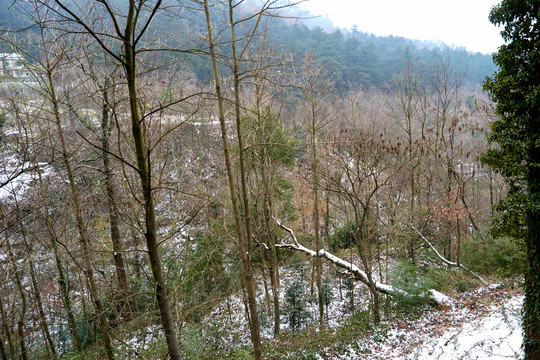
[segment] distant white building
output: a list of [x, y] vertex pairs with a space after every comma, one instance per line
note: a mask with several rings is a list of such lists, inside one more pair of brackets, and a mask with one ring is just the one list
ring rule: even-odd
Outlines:
[[27, 77], [28, 74], [23, 64], [24, 59], [21, 55], [14, 53], [0, 53], [0, 77], [9, 77], [20, 78]]

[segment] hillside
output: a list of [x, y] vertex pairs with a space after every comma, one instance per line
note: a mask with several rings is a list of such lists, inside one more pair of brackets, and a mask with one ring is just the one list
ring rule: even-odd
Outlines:
[[[481, 85], [486, 76], [492, 75], [496, 69], [490, 55], [469, 52], [462, 48], [451, 48], [443, 44], [432, 44], [400, 37], [381, 37], [351, 29], [330, 31], [334, 27], [328, 19], [308, 19], [312, 15], [295, 9], [288, 9], [280, 13], [285, 19], [274, 17], [262, 20], [262, 28], [267, 34], [271, 46], [279, 52], [292, 53], [296, 61], [301, 62], [309, 52], [315, 54], [318, 60], [325, 65], [336, 87], [340, 89], [357, 88], [384, 88], [397, 70], [401, 68], [407, 56], [417, 59], [419, 72], [426, 73], [432, 72], [440, 61], [449, 61], [456, 72], [464, 75], [464, 80], [472, 87]], [[190, 43], [184, 39], [179, 43], [176, 34], [187, 34], [190, 38], [194, 30], [205, 29], [204, 16], [196, 11], [186, 10], [179, 17], [174, 19], [166, 12], [156, 18], [156, 35], [167, 39], [173, 47]], [[0, 0], [0, 28], [20, 28], [23, 24], [21, 12], [12, 7], [13, 0]], [[197, 56], [186, 56], [192, 70], [201, 81], [208, 81], [211, 68], [209, 63]], [[243, 11], [248, 11], [253, 5], [249, 2], [245, 2]], [[221, 37], [221, 41], [226, 42], [230, 40], [226, 35]], [[2, 46], [6, 52], [8, 48], [4, 43]], [[289, 17], [300, 16], [295, 20]], [[326, 32], [319, 24], [325, 27]]]

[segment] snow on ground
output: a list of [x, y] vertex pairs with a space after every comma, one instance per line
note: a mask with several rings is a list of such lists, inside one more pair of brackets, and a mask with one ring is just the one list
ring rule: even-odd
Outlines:
[[[522, 339], [520, 313], [523, 300], [523, 296], [520, 291], [497, 285], [491, 285], [453, 297], [445, 298], [447, 305], [439, 309], [428, 308], [418, 317], [406, 320], [393, 318], [386, 319], [370, 338], [358, 339], [356, 343], [350, 344], [344, 353], [336, 355], [330, 351], [319, 354], [321, 360], [389, 359], [418, 360], [459, 360], [516, 359], [522, 357], [521, 348]], [[246, 323], [242, 296], [232, 296], [227, 306], [217, 308], [208, 318], [226, 334], [221, 340], [231, 347], [249, 344], [249, 330]], [[339, 284], [335, 280], [331, 285], [333, 289], [334, 297], [326, 313], [328, 317], [327, 324], [331, 329], [340, 326], [349, 315], [349, 300], [345, 295], [346, 290], [342, 289], [343, 296], [339, 295]], [[280, 294], [282, 310], [285, 303], [285, 292], [287, 287], [298, 274], [298, 269], [291, 268], [281, 270], [282, 289]], [[364, 284], [357, 282], [355, 286], [356, 309], [367, 309], [367, 291]], [[261, 333], [266, 340], [272, 338], [272, 329], [273, 321], [270, 314], [261, 323]], [[306, 303], [306, 310], [310, 313], [311, 321], [316, 321], [318, 314], [318, 307], [315, 297]], [[309, 298], [309, 270], [305, 269], [300, 276], [306, 279], [304, 283], [304, 295]], [[281, 325], [282, 331], [290, 331], [286, 313], [282, 311]], [[258, 303], [261, 307], [265, 306], [264, 290], [261, 285], [258, 289]]]
[[[244, 305], [244, 300], [241, 294], [235, 294], [228, 298], [227, 303], [217, 307], [208, 315], [206, 320], [222, 329], [227, 335], [222, 341], [231, 341], [231, 347], [250, 344], [249, 330], [245, 316], [246, 312]], [[311, 296], [310, 284], [311, 270], [307, 264], [280, 268], [280, 276], [281, 288], [279, 293], [280, 299], [281, 314], [280, 318], [281, 324], [280, 329], [284, 332], [291, 331], [286, 310], [286, 291], [296, 278], [302, 279], [304, 306], [309, 316], [302, 328], [317, 321], [318, 317], [318, 305], [316, 292]], [[330, 283], [332, 295], [328, 305], [325, 309], [326, 319], [326, 325], [330, 328], [337, 328], [350, 314], [350, 290], [346, 289], [346, 284], [335, 276]], [[265, 339], [271, 339], [273, 335], [273, 327], [272, 304], [268, 304], [263, 286], [257, 286], [257, 306], [264, 309], [260, 313], [261, 336]], [[366, 310], [369, 305], [366, 286], [357, 280], [354, 284], [355, 304], [356, 309]], [[268, 280], [269, 293], [271, 297], [271, 288]], [[260, 278], [257, 283], [262, 284]]]
[[146, 327], [127, 335], [126, 338], [129, 339], [123, 342], [124, 343], [117, 342], [114, 344], [121, 349], [123, 353], [129, 353], [135, 351], [139, 352], [148, 348], [160, 339], [164, 337], [164, 333], [160, 325], [152, 325], [147, 327]]
[[523, 296], [513, 296], [509, 298], [502, 296], [490, 305], [486, 305], [485, 313], [479, 315], [474, 312], [467, 314], [463, 325], [448, 328], [440, 337], [429, 339], [413, 353], [413, 358], [422, 359], [476, 359], [519, 358], [522, 338], [520, 315], [520, 311], [523, 301]]
[[386, 330], [376, 332], [372, 338], [360, 340], [357, 344], [352, 344], [344, 354], [337, 356], [320, 355], [320, 359], [331, 360], [343, 359], [352, 360], [356, 359], [457, 360], [520, 359], [523, 355], [520, 348], [522, 339], [520, 313], [524, 297], [516, 291], [490, 286], [463, 295], [446, 308], [439, 311], [427, 313], [416, 320], [409, 322], [403, 321], [387, 322], [382, 326], [389, 326]]
[[7, 154], [2, 160], [0, 175], [0, 184], [5, 185], [0, 188], [0, 200], [8, 202], [13, 201], [15, 195], [16, 196], [21, 197], [32, 185], [37, 179], [36, 171], [41, 171], [43, 177], [49, 176], [52, 170], [46, 163], [37, 163], [33, 164], [28, 162], [23, 162], [19, 160], [15, 154]]

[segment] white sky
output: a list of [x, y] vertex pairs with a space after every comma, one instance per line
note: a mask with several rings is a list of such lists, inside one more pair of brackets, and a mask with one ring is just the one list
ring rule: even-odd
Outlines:
[[359, 31], [371, 33], [382, 36], [392, 35], [421, 40], [441, 41], [449, 45], [464, 47], [468, 50], [486, 53], [495, 52], [503, 42], [499, 34], [500, 29], [491, 24], [488, 19], [489, 13], [492, 7], [500, 2], [500, 0], [309, 0], [302, 5], [315, 15], [323, 15], [329, 17], [336, 26], [350, 29], [355, 23]]

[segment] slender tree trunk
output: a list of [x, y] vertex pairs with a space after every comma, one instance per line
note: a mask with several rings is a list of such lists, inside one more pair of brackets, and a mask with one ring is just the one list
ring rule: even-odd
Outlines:
[[[525, 275], [525, 296], [523, 314], [525, 360], [540, 360], [540, 210], [534, 206], [530, 206], [527, 215], [527, 236], [526, 240], [527, 254], [527, 267]], [[540, 168], [536, 165], [540, 163], [540, 151], [534, 139], [530, 145], [529, 156], [530, 164], [528, 170], [528, 186], [529, 194], [533, 199], [537, 199], [540, 194]]]
[[265, 256], [263, 254], [262, 259], [262, 263], [260, 268], [261, 272], [261, 275], [265, 292], [265, 298], [267, 310], [268, 313], [272, 312], [271, 311], [272, 305], [272, 301], [270, 297], [270, 293], [266, 276], [266, 272], [267, 268], [270, 274], [271, 271], [267, 265], [266, 262]]
[[[128, 92], [132, 136], [135, 147], [136, 164], [135, 169], [139, 177], [143, 199], [145, 235], [149, 261], [155, 288], [155, 295], [159, 310], [161, 322], [164, 329], [170, 359], [177, 360], [181, 358], [174, 322], [167, 292], [162, 262], [157, 239], [156, 228], [156, 218], [152, 184], [150, 150], [145, 143], [145, 126], [144, 121], [139, 112], [137, 84], [137, 72], [136, 67], [139, 41], [143, 43], [144, 35], [162, 5], [162, 0], [156, 0], [152, 5], [147, 17], [141, 18], [148, 1], [140, 1], [130, 0], [126, 4], [124, 15], [117, 13], [115, 9], [105, 4], [104, 10], [114, 24], [114, 34], [110, 33], [104, 34], [93, 30], [93, 26], [70, 9], [64, 1], [57, 0], [53, 1], [66, 12], [71, 20], [85, 28], [88, 34], [95, 39], [105, 52], [112, 56], [122, 67], [125, 75]], [[111, 38], [121, 41], [121, 47], [118, 49], [108, 45]]]
[[459, 216], [456, 213], [456, 228], [457, 234], [456, 253], [456, 261], [458, 268], [460, 265], [460, 258], [461, 238], [461, 229]]
[[[250, 321], [251, 338], [256, 360], [261, 360], [262, 358], [258, 317], [256, 306], [255, 287], [252, 271], [250, 242], [246, 240], [244, 231], [252, 231], [247, 217], [242, 224], [241, 216], [238, 204], [236, 189], [232, 167], [225, 117], [224, 100], [221, 88], [221, 82], [218, 67], [218, 63], [213, 36], [208, 1], [204, 0], [204, 7], [206, 19], [209, 45], [213, 69], [215, 87], [218, 104], [222, 143], [229, 185], [230, 194], [238, 239], [239, 250], [243, 265], [245, 286], [247, 294], [248, 306]], [[235, 60], [236, 77], [235, 75], [236, 97], [236, 105], [239, 106], [238, 89], [239, 84], [238, 79], [238, 74], [237, 63]], [[245, 178], [245, 172], [242, 176], [242, 183], [244, 186]], [[232, 22], [231, 26], [233, 35], [234, 25]], [[231, 13], [233, 4], [229, 3]], [[249, 206], [245, 210], [249, 215]], [[241, 150], [242, 146], [239, 142], [239, 147]], [[247, 191], [247, 186], [242, 188]], [[239, 136], [242, 132], [238, 131]], [[232, 56], [236, 59], [235, 55]]]
[[540, 297], [540, 214], [537, 210], [536, 213], [529, 214], [528, 225], [529, 235], [527, 241], [527, 268], [525, 276], [525, 297], [523, 314], [525, 339], [524, 343], [525, 357], [526, 360], [536, 360], [540, 359], [540, 309], [538, 305]]
[[488, 171], [489, 179], [489, 185], [490, 205], [490, 216], [493, 217], [495, 216], [494, 202], [495, 204], [494, 197], [493, 178], [493, 172], [491, 168], [490, 167]]
[[[158, 305], [162, 325], [164, 329], [169, 354], [172, 360], [181, 360], [180, 350], [176, 335], [175, 327], [167, 291], [162, 262], [157, 240], [157, 230], [155, 210], [151, 180], [150, 152], [146, 147], [144, 140], [144, 130], [139, 113], [136, 83], [136, 67], [135, 50], [132, 45], [126, 42], [124, 48], [125, 64], [124, 68], [129, 92], [132, 137], [134, 141], [137, 161], [137, 172], [140, 178], [144, 202], [145, 230], [145, 237], [155, 290], [155, 295]], [[127, 26], [125, 35], [127, 39], [131, 39], [134, 29], [132, 28], [133, 10], [131, 5], [127, 21]]]
[[[415, 175], [415, 169], [413, 166], [410, 171], [410, 192], [409, 215], [409, 222], [414, 223], [415, 197], [416, 192]], [[415, 242], [413, 236], [409, 240], [409, 251], [410, 261], [412, 265], [416, 265]], [[412, 145], [413, 147], [412, 137], [411, 120], [409, 117], [408, 122], [408, 126], [409, 148], [409, 160], [412, 164], [413, 158], [413, 154]]]
[[[40, 315], [41, 326], [44, 333], [44, 336], [49, 346], [54, 357], [56, 357], [56, 353], [54, 345], [48, 326], [45, 314], [37, 281], [35, 274], [35, 264], [33, 258], [32, 250], [27, 238], [27, 233], [26, 228], [21, 218], [20, 213], [20, 209], [18, 200], [15, 195], [15, 203], [17, 215], [17, 222], [21, 231], [22, 240], [28, 257], [29, 266], [31, 282], [38, 309], [39, 317]], [[26, 297], [23, 301], [23, 305], [26, 306]], [[10, 245], [8, 243], [8, 250]]]
[[9, 327], [7, 316], [5, 311], [4, 304], [2, 296], [0, 296], [0, 314], [2, 322], [2, 326], [6, 335], [7, 343], [8, 343], [9, 351], [11, 359], [14, 359], [14, 352], [15, 354], [13, 341], [12, 339], [10, 325]]
[[129, 321], [131, 314], [130, 306], [128, 298], [129, 294], [124, 255], [124, 245], [119, 228], [119, 216], [116, 198], [115, 189], [112, 173], [110, 167], [109, 151], [110, 147], [109, 141], [111, 129], [108, 100], [108, 83], [106, 80], [103, 89], [103, 98], [101, 126], [101, 133], [103, 170], [105, 174], [105, 183], [107, 198], [111, 236], [113, 251], [113, 255], [118, 282], [121, 313], [124, 321]]
[[[35, 299], [37, 305], [40, 318], [41, 326], [46, 340], [48, 344], [53, 357], [56, 358], [57, 356], [54, 343], [51, 336], [48, 325], [43, 306], [41, 295], [36, 277], [35, 270], [35, 265], [28, 242], [24, 239], [26, 249], [29, 261], [29, 268], [31, 277], [31, 281]], [[23, 237], [26, 238], [26, 236], [23, 232]]]
[[[321, 248], [320, 237], [320, 225], [319, 202], [319, 159], [317, 153], [317, 129], [315, 109], [312, 103], [312, 111], [310, 121], [311, 143], [310, 141], [311, 155], [313, 198], [313, 213], [314, 239], [315, 250], [318, 254]], [[321, 278], [322, 266], [320, 257], [318, 255], [315, 257], [316, 279], [318, 297], [319, 317], [319, 327], [321, 331], [324, 329], [324, 307], [322, 289], [322, 282]], [[314, 95], [311, 92], [310, 97]]]
[[239, 58], [237, 54], [235, 28], [234, 9], [235, 3], [233, 0], [229, 0], [229, 16], [231, 36], [231, 45], [233, 56], [233, 71], [235, 102], [234, 102], [238, 145], [241, 185], [241, 190], [244, 207], [244, 223], [246, 231], [246, 259], [244, 263], [245, 269], [246, 282], [249, 308], [251, 320], [251, 330], [255, 356], [256, 360], [262, 359], [262, 353], [260, 341], [260, 332], [256, 301], [255, 286], [251, 261], [253, 250], [253, 235], [251, 226], [251, 213], [249, 204], [249, 200], [247, 180], [244, 157], [244, 148], [241, 127], [240, 81]]
[[[263, 187], [263, 212], [266, 243], [268, 247], [267, 251], [270, 264], [269, 272], [270, 276], [273, 298], [274, 326], [274, 337], [280, 334], [280, 314], [279, 291], [279, 270], [276, 243], [276, 234], [274, 230], [272, 193], [271, 176], [268, 172], [270, 166], [266, 149], [265, 147], [260, 163], [260, 170]], [[258, 124], [262, 124], [264, 120], [261, 114], [261, 105], [260, 84], [256, 85], [256, 107]], [[262, 133], [263, 140], [266, 134]], [[264, 125], [260, 127], [264, 130]]]
[[60, 289], [61, 296], [64, 306], [73, 342], [76, 347], [78, 352], [82, 352], [82, 346], [77, 330], [71, 299], [69, 295], [69, 289], [66, 276], [62, 264], [59, 252], [56, 238], [49, 213], [49, 209], [45, 193], [45, 191], [41, 173], [37, 172], [40, 193], [42, 200], [43, 212], [45, 219], [49, 240], [52, 248], [58, 275], [58, 282]]
[[92, 255], [90, 251], [89, 243], [82, 213], [79, 194], [75, 182], [66, 142], [64, 136], [59, 109], [59, 103], [56, 96], [54, 84], [52, 78], [52, 71], [47, 70], [47, 77], [53, 110], [55, 123], [60, 139], [62, 158], [68, 176], [69, 186], [74, 208], [77, 227], [83, 260], [84, 268], [83, 270], [89, 284], [89, 288], [96, 312], [96, 314], [101, 332], [101, 336], [104, 343], [106, 353], [109, 360], [114, 358], [112, 350], [107, 321], [105, 318], [103, 305], [99, 297], [98, 289], [94, 277], [92, 266]]
[[21, 351], [21, 358], [24, 360], [28, 360], [28, 355], [26, 346], [25, 341], [25, 334], [24, 323], [27, 310], [27, 301], [25, 292], [22, 284], [21, 275], [19, 268], [13, 254], [10, 241], [8, 236], [6, 236], [5, 241], [7, 247], [9, 259], [14, 271], [14, 279], [21, 297], [21, 305], [19, 317], [17, 321], [17, 327], [19, 339], [19, 343]]
[[0, 336], [0, 354], [2, 358], [2, 360], [8, 360], [7, 354], [6, 351], [4, 344], [4, 340], [2, 336]]

